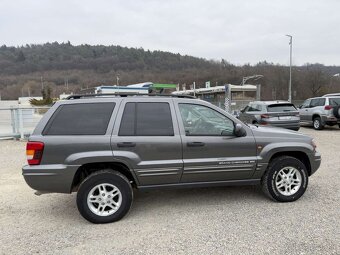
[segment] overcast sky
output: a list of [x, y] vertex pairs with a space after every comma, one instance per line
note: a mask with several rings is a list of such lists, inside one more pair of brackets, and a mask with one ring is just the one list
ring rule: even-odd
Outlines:
[[141, 47], [152, 50], [162, 50], [212, 59], [225, 59], [234, 64], [255, 63], [265, 60], [269, 62], [284, 64], [289, 64], [289, 40], [284, 34], [293, 34], [293, 64], [299, 65], [316, 62], [331, 65], [340, 65], [340, 1], [336, 0], [266, 0], [220, 1], [210, 0], [206, 1], [192, 0], [185, 1], [129, 0], [116, 1], [86, 0], [0, 0], [0, 44], [13, 45], [24, 45], [28, 43], [63, 42], [69, 41], [73, 44], [93, 44], [118, 45], [132, 47]]

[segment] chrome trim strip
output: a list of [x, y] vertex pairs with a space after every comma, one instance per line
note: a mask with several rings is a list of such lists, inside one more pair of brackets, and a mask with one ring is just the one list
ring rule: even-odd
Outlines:
[[253, 168], [255, 164], [242, 164], [238, 165], [220, 165], [204, 166], [200, 166], [194, 167], [196, 166], [190, 167], [186, 167], [185, 166], [184, 171], [197, 170], [217, 169], [230, 169], [243, 168], [247, 167], [249, 168]]
[[176, 172], [172, 172], [167, 173], [154, 173], [142, 174], [138, 175], [138, 177], [142, 177], [153, 176], [158, 176], [173, 175], [177, 175], [180, 173]]
[[179, 171], [182, 169], [178, 168], [151, 168], [149, 169], [136, 169], [134, 170], [138, 173], [143, 173], [158, 172], [166, 172], [175, 171]]
[[214, 173], [225, 172], [229, 172], [246, 171], [253, 171], [253, 169], [249, 168], [240, 168], [236, 169], [228, 169], [212, 170], [206, 170], [190, 171], [184, 171], [183, 174], [199, 174], [204, 173], [202, 174], [209, 173]]

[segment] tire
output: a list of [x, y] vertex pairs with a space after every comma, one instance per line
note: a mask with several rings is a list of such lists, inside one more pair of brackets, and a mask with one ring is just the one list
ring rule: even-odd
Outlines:
[[333, 114], [335, 117], [339, 119], [340, 117], [340, 106], [336, 106], [334, 107], [333, 108]]
[[[305, 165], [299, 160], [293, 157], [287, 156], [282, 156], [272, 160], [269, 165], [267, 170], [262, 179], [262, 188], [265, 194], [270, 198], [276, 201], [281, 202], [291, 202], [295, 201], [301, 197], [304, 193], [307, 188], [308, 184], [308, 173]], [[286, 173], [288, 177], [290, 170], [295, 171], [293, 176], [286, 179], [282, 178], [282, 173]], [[300, 180], [299, 185], [297, 180]]]
[[[131, 185], [129, 181], [125, 176], [118, 172], [110, 169], [105, 169], [93, 173], [86, 178], [81, 184], [77, 194], [77, 206], [80, 213], [85, 219], [93, 223], [99, 224], [102, 223], [108, 223], [117, 221], [124, 217], [128, 212], [132, 204], [133, 197], [133, 193]], [[90, 195], [93, 196], [91, 201]]]
[[315, 117], [313, 120], [313, 128], [316, 130], [322, 130], [324, 127], [324, 125], [323, 125], [320, 117]]

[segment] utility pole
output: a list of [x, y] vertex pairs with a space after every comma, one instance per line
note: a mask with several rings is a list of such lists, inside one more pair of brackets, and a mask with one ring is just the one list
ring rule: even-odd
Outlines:
[[292, 35], [285, 35], [290, 38], [289, 45], [290, 43], [290, 73], [289, 82], [288, 97], [288, 101], [291, 102], [292, 100], [292, 37], [293, 39]]
[[41, 75], [41, 89], [44, 90], [43, 77]]
[[196, 95], [196, 86], [194, 81], [193, 83], [193, 87], [194, 93], [194, 98]]

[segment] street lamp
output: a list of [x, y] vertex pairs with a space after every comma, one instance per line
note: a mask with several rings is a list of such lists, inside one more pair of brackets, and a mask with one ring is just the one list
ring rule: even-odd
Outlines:
[[247, 81], [251, 79], [255, 78], [255, 80], [257, 80], [264, 77], [263, 75], [253, 75], [251, 76], [243, 77], [241, 85], [243, 86], [245, 83]]
[[[263, 75], [253, 75], [251, 76], [243, 77], [241, 85], [243, 86], [245, 83], [247, 81], [251, 79], [255, 79], [253, 80], [255, 81], [264, 77]], [[260, 101], [261, 95], [261, 84], [257, 84], [256, 87], [257, 85], [256, 94], [256, 100], [259, 101]]]
[[292, 35], [285, 35], [290, 38], [289, 45], [290, 43], [290, 71], [289, 84], [289, 88], [288, 92], [289, 96], [288, 101], [291, 102], [292, 100], [292, 82], [291, 84], [292, 80], [292, 37], [293, 39]]
[[335, 77], [339, 77], [340, 75], [340, 73], [335, 73], [337, 74], [332, 75], [330, 79], [330, 89], [332, 89], [333, 85], [333, 78]]

